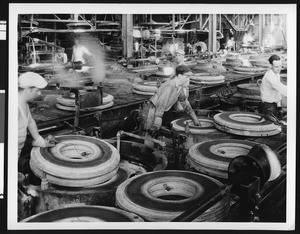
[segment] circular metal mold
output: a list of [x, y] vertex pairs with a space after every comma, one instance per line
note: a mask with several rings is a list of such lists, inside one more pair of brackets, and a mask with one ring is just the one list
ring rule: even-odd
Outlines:
[[248, 72], [261, 73], [266, 71], [266, 69], [261, 67], [254, 67], [240, 66], [236, 66], [232, 68], [236, 71], [243, 72]]
[[260, 96], [260, 88], [258, 84], [254, 83], [249, 83], [251, 84], [241, 84], [237, 85], [237, 92], [242, 94], [251, 95], [256, 95]]
[[210, 75], [204, 76], [206, 75], [201, 76], [203, 75], [197, 76], [198, 75], [193, 75], [189, 77], [191, 78], [189, 79], [196, 81], [202, 81], [211, 82], [209, 81], [214, 82], [214, 81], [216, 82], [222, 80], [224, 81], [225, 77], [221, 75]]
[[153, 93], [157, 92], [158, 88], [157, 87], [157, 82], [155, 81], [143, 81], [145, 82], [133, 83], [132, 85], [135, 90], [143, 92], [151, 92]]
[[[65, 106], [69, 106], [74, 107], [75, 105], [75, 96], [76, 95], [72, 94], [71, 95], [67, 97], [59, 96], [57, 99], [58, 104]], [[107, 104], [113, 101], [114, 100], [114, 96], [106, 93], [103, 93], [103, 97], [102, 99], [103, 105]], [[88, 92], [86, 91], [81, 91], [84, 92]]]
[[[158, 221], [162, 222], [166, 221], [170, 221], [188, 209], [192, 208], [211, 192], [218, 189], [222, 186], [222, 183], [210, 177], [197, 173], [182, 171], [169, 170], [165, 171], [149, 172], [145, 174], [134, 177], [126, 181], [119, 186], [116, 193], [116, 202], [117, 206], [125, 210], [131, 211], [139, 215], [148, 221]], [[214, 221], [224, 219], [229, 210], [229, 201], [226, 195], [222, 200], [211, 207], [201, 215], [193, 221]]]
[[226, 82], [224, 80], [214, 81], [202, 81], [198, 82], [198, 81], [191, 80], [192, 83], [197, 84], [208, 84], [206, 85], [213, 84], [218, 84]]
[[49, 211], [43, 212], [39, 214], [29, 217], [20, 222], [143, 222], [143, 219], [137, 215], [130, 212], [127, 212], [116, 208], [104, 206], [74, 206], [72, 207], [67, 207]]
[[51, 182], [65, 186], [82, 186], [83, 181], [90, 181], [86, 186], [106, 181], [116, 174], [120, 158], [119, 152], [111, 144], [96, 138], [86, 136], [72, 135], [61, 136], [55, 137], [58, 141], [55, 147], [47, 148], [34, 147], [31, 152], [30, 164], [33, 170], [39, 177], [44, 178], [46, 177]]
[[171, 122], [172, 128], [173, 130], [177, 131], [181, 131], [181, 132], [185, 131], [186, 124], [188, 124], [189, 128], [189, 132], [193, 134], [205, 134], [215, 132], [218, 130], [215, 128], [213, 120], [206, 118], [198, 118], [199, 122], [200, 122], [201, 126], [195, 126], [193, 122], [190, 118], [180, 118], [182, 119], [178, 119]]
[[240, 135], [253, 136], [268, 136], [277, 134], [281, 132], [281, 127], [275, 124], [269, 120], [264, 118], [264, 116], [256, 113], [244, 112], [225, 112], [214, 115], [214, 120], [216, 128], [220, 130], [234, 134]]
[[194, 145], [189, 149], [189, 153], [187, 157], [188, 163], [191, 167], [198, 171], [209, 175], [214, 176], [221, 178], [228, 178], [228, 166], [231, 160], [239, 155], [243, 155], [248, 154], [252, 147], [257, 144], [249, 141], [232, 139], [219, 139], [217, 140], [213, 140], [201, 142]]
[[142, 95], [147, 95], [152, 96], [156, 93], [154, 92], [145, 92], [133, 89], [133, 93], [134, 93]]
[[[99, 110], [108, 108], [114, 105], [114, 103], [112, 100], [111, 102], [98, 106], [83, 108], [79, 110], [82, 112], [86, 112]], [[56, 107], [59, 109], [69, 111], [74, 111], [76, 110], [75, 106], [68, 106], [62, 105], [58, 103], [57, 102]]]

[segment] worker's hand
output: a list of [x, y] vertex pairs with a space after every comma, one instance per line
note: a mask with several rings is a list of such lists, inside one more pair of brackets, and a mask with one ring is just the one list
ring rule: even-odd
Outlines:
[[162, 122], [162, 118], [158, 117], [155, 117], [153, 127], [151, 129], [155, 131], [159, 130], [159, 129], [161, 126]]
[[198, 119], [194, 119], [193, 121], [195, 126], [201, 126], [201, 124], [199, 120]]
[[46, 146], [44, 147], [51, 147], [55, 146], [58, 142], [58, 141], [54, 136], [50, 135], [49, 135], [45, 138]]

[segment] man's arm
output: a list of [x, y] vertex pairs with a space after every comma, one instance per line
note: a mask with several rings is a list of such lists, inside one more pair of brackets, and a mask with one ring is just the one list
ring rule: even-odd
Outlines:
[[280, 93], [286, 97], [287, 97], [287, 86], [281, 83], [280, 80], [276, 79], [270, 79], [271, 84], [273, 88], [280, 92]]

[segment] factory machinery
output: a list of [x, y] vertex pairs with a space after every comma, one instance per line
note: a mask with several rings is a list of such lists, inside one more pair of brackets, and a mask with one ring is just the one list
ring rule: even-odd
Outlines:
[[[68, 64], [62, 68], [71, 70], [73, 79], [71, 83], [66, 78], [62, 83], [60, 69], [50, 61], [33, 66], [22, 65], [18, 68], [20, 73], [30, 70], [42, 74], [48, 81], [49, 85], [42, 93], [42, 98], [29, 103], [33, 117], [36, 120], [41, 136], [53, 135], [57, 141], [56, 146], [49, 148], [31, 147], [32, 138], [28, 137], [18, 165], [22, 168], [18, 182], [18, 222], [55, 222], [62, 221], [75, 222], [79, 221], [92, 222], [104, 221], [113, 222], [286, 222], [286, 125], [284, 121], [258, 114], [260, 80], [268, 67], [267, 58], [270, 54], [255, 51], [250, 53], [211, 54], [206, 52], [205, 45], [198, 42], [193, 52], [186, 56], [186, 62], [193, 72], [190, 78], [189, 99], [201, 123], [201, 127], [197, 126], [179, 110], [171, 110], [165, 113], [161, 129], [155, 133], [150, 132], [151, 138], [146, 138], [139, 127], [141, 110], [144, 104], [165, 80], [169, 79], [176, 64], [166, 56], [160, 59], [156, 47], [154, 55], [147, 57], [128, 58], [121, 62], [114, 74], [106, 73], [106, 76], [113, 76], [119, 72], [122, 76], [122, 81], [113, 78], [96, 82], [93, 78], [93, 66], [83, 69], [81, 65]], [[90, 21], [82, 16], [80, 22], [90, 31], [106, 32], [108, 30], [95, 26], [98, 20]], [[163, 26], [166, 34], [170, 31], [169, 24], [160, 24], [151, 19], [142, 25], [151, 27], [151, 33], [157, 26]], [[74, 31], [77, 26], [69, 19], [65, 21], [72, 24], [66, 29], [56, 29], [56, 33], [64, 33], [69, 30]], [[35, 27], [26, 32], [26, 36], [39, 32], [55, 32]], [[31, 43], [39, 43], [55, 49], [55, 45], [42, 40], [32, 39]], [[127, 66], [135, 62], [143, 62], [143, 66]], [[272, 51], [284, 57], [283, 51]], [[115, 31], [120, 31], [117, 24], [113, 24]], [[39, 18], [40, 23], [48, 20]], [[188, 22], [188, 16], [183, 22]], [[185, 24], [178, 24], [179, 28]], [[128, 86], [130, 90], [124, 90]]]
[[100, 86], [85, 86], [67, 91], [68, 95], [73, 94], [73, 104], [75, 108], [72, 113], [74, 123], [61, 122], [43, 129], [40, 133], [55, 135], [58, 142], [55, 147], [43, 149], [38, 147], [30, 148], [30, 173], [19, 181], [19, 218], [21, 222], [53, 222], [63, 220], [72, 221], [77, 220], [90, 221], [97, 220], [113, 222], [132, 221], [187, 222], [191, 221], [228, 222], [284, 222], [286, 218], [285, 210], [286, 202], [286, 127], [254, 112], [220, 110], [220, 105], [218, 108], [196, 109], [202, 127], [194, 126], [189, 118], [185, 117], [173, 120], [164, 126], [152, 136], [153, 147], [145, 144], [146, 138], [135, 128], [130, 132], [119, 130], [115, 137], [105, 139], [99, 125], [84, 129], [80, 125], [82, 114], [79, 107], [88, 108], [90, 98], [99, 101], [94, 105], [99, 105], [103, 93]]

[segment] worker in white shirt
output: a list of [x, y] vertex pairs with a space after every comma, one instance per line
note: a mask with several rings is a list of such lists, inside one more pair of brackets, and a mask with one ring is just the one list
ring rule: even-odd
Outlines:
[[282, 67], [282, 62], [281, 58], [277, 55], [272, 55], [269, 59], [269, 63], [271, 64], [271, 68], [267, 71], [262, 79], [262, 80], [260, 88], [261, 94], [262, 104], [260, 105], [259, 112], [266, 115], [273, 115], [278, 118], [281, 118], [282, 111], [281, 109], [281, 105], [282, 95], [286, 97], [287, 95], [287, 86], [281, 83], [280, 78], [280, 74]]
[[18, 78], [18, 84], [19, 88], [18, 93], [18, 155], [20, 158], [21, 151], [25, 143], [27, 136], [27, 131], [29, 131], [33, 139], [32, 146], [47, 147], [51, 147], [55, 145], [55, 139], [53, 136], [49, 136], [45, 139], [39, 134], [38, 129], [36, 123], [32, 117], [28, 104], [28, 102], [32, 100], [41, 95], [40, 89], [47, 87], [47, 82], [43, 77], [36, 73], [31, 72], [27, 72], [23, 74]]
[[77, 63], [86, 64], [86, 59], [85, 61], [84, 55], [93, 56], [91, 57], [95, 56], [84, 46], [80, 44], [79, 39], [76, 38], [74, 42], [72, 57], [71, 61], [74, 63]]
[[235, 51], [235, 42], [233, 37], [232, 37], [228, 40], [226, 48], [228, 51]]
[[66, 64], [68, 61], [67, 54], [64, 52], [64, 48], [58, 48], [57, 51], [56, 55], [55, 53], [54, 62], [57, 63], [62, 64]]

